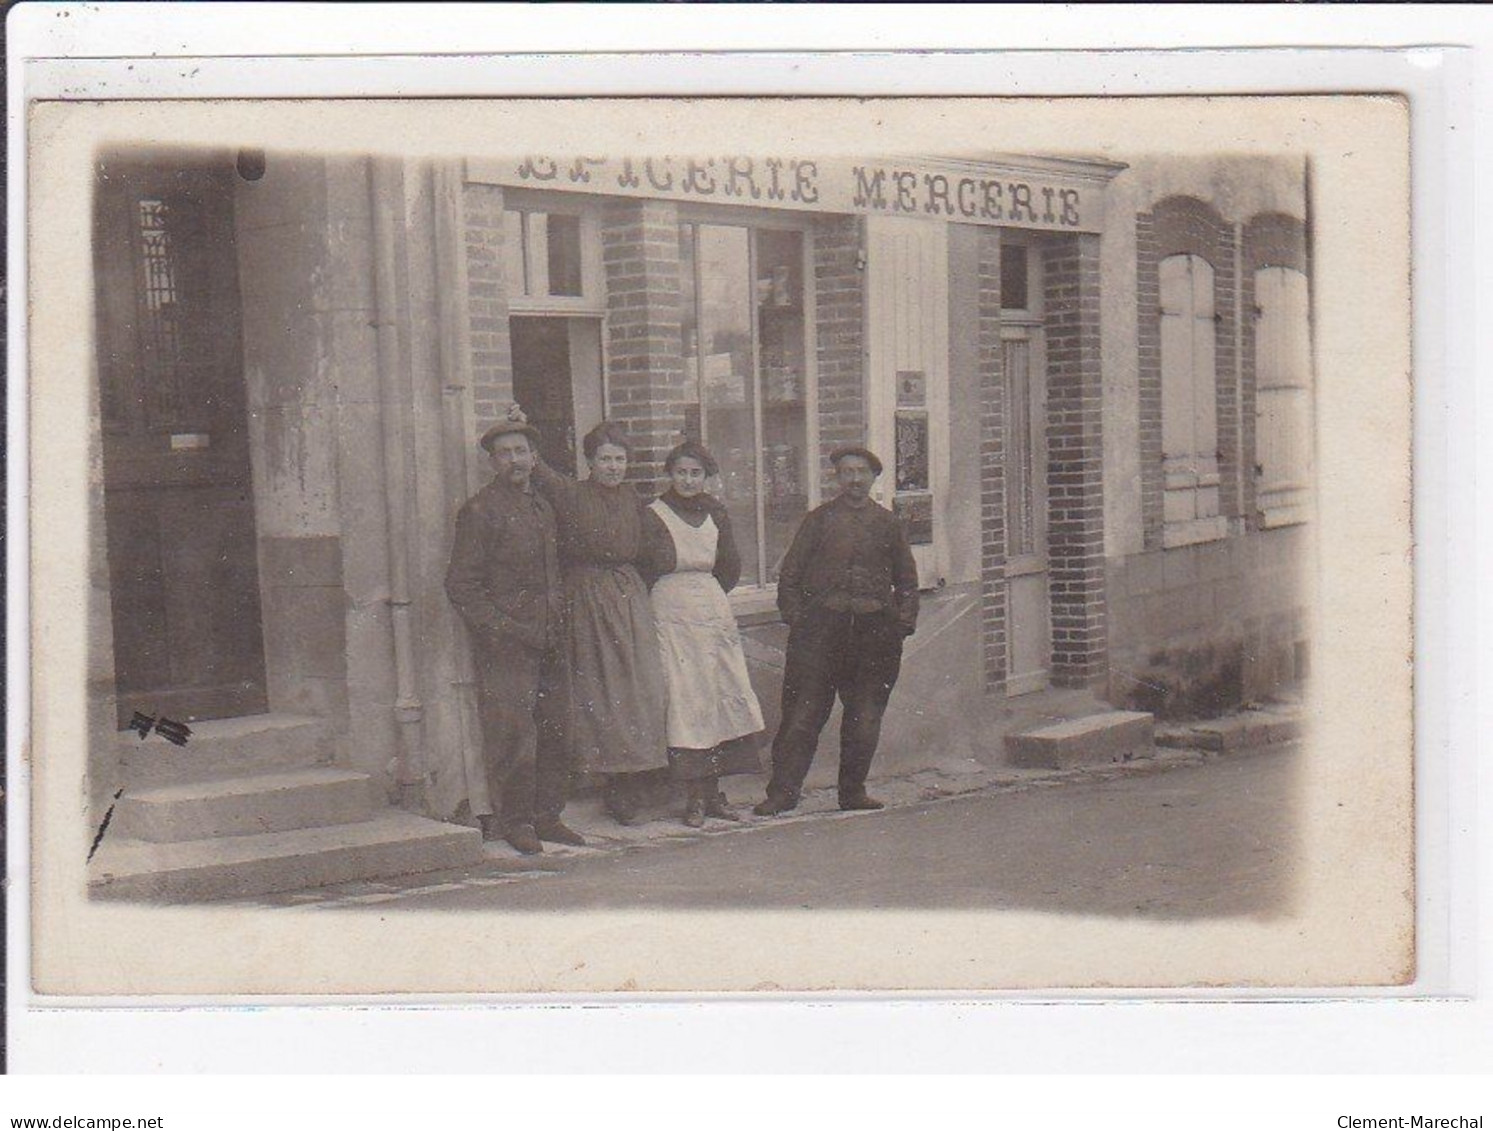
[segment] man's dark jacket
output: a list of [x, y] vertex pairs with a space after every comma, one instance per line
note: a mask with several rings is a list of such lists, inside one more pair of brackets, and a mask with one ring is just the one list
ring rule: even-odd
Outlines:
[[536, 492], [527, 492], [495, 479], [465, 503], [458, 514], [452, 554], [446, 578], [446, 591], [479, 644], [499, 649], [514, 642], [538, 651], [559, 646], [562, 636], [563, 599], [556, 545], [556, 522], [552, 506]]

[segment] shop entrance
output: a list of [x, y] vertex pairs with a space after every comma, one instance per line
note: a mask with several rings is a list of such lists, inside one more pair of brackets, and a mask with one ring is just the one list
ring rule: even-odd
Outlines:
[[527, 316], [510, 318], [514, 399], [522, 406], [541, 436], [541, 455], [552, 468], [584, 475], [584, 461], [580, 440], [602, 418], [601, 320], [587, 317]]
[[105, 161], [98, 166], [94, 219], [98, 368], [115, 673], [121, 727], [137, 712], [185, 721], [262, 713], [267, 704], [244, 376], [242, 366], [231, 166]]
[[1021, 695], [1048, 687], [1051, 651], [1047, 540], [1047, 475], [1046, 362], [1042, 321], [1042, 292], [1039, 247], [1021, 234], [1013, 233], [1004, 238], [1001, 251], [1002, 337], [1003, 372], [1006, 384], [1005, 445], [1006, 551], [1008, 638], [1007, 694]]

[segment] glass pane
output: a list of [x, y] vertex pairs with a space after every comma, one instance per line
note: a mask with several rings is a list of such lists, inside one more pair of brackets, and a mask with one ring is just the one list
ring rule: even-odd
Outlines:
[[1036, 553], [1035, 537], [1034, 456], [1032, 440], [1032, 392], [1030, 366], [1030, 345], [1026, 340], [1012, 340], [1004, 343], [1004, 368], [1007, 384], [1006, 455], [1007, 557]]
[[581, 252], [580, 217], [571, 215], [549, 214], [547, 235], [547, 254], [549, 294], [557, 296], [579, 296], [583, 294]]
[[1021, 244], [1004, 243], [1000, 250], [1001, 303], [1002, 309], [1017, 310], [1029, 310], [1028, 299], [1028, 246]]
[[768, 567], [768, 581], [776, 580], [779, 564], [807, 507], [808, 435], [805, 401], [806, 367], [803, 298], [803, 237], [800, 232], [764, 231], [757, 232], [757, 294], [762, 403], [765, 554]]
[[527, 293], [525, 280], [524, 213], [506, 210], [503, 214], [503, 244], [501, 252], [505, 272], [508, 294], [513, 295], [523, 295]]
[[757, 442], [754, 419], [756, 393], [753, 366], [750, 252], [747, 229], [718, 226], [700, 226], [697, 231], [700, 292], [697, 298], [699, 332], [703, 356], [701, 379], [704, 425], [708, 444], [720, 465], [721, 497], [730, 514], [743, 561], [742, 585], [762, 584], [757, 528]]

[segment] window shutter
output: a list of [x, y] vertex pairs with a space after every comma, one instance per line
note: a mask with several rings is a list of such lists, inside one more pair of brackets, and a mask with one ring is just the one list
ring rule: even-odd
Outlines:
[[1164, 520], [1171, 525], [1212, 518], [1219, 514], [1219, 466], [1217, 448], [1214, 276], [1212, 267], [1198, 256], [1180, 255], [1164, 258], [1159, 267], [1164, 495]]
[[1189, 268], [1191, 273], [1193, 357], [1192, 394], [1194, 455], [1197, 479], [1195, 498], [1196, 518], [1210, 518], [1219, 515], [1220, 478], [1217, 430], [1216, 353], [1216, 329], [1213, 267], [1199, 257], [1189, 256]]
[[1193, 389], [1192, 279], [1187, 256], [1171, 256], [1160, 263], [1160, 349], [1161, 355], [1163, 463], [1165, 486], [1164, 518], [1168, 522], [1184, 522], [1196, 517], [1194, 491], [1196, 484]]
[[1267, 267], [1256, 272], [1256, 423], [1257, 505], [1270, 525], [1303, 519], [1310, 462], [1310, 365], [1306, 276], [1293, 268]]

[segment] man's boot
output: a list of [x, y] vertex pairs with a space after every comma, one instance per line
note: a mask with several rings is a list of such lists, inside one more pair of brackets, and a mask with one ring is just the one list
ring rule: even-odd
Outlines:
[[534, 830], [540, 841], [579, 847], [586, 844], [584, 837], [567, 826], [557, 817], [539, 819], [535, 822]]
[[533, 855], [542, 853], [543, 849], [542, 843], [536, 834], [533, 826], [528, 824], [521, 824], [512, 826], [505, 830], [503, 838], [508, 844], [523, 855]]
[[797, 805], [797, 800], [778, 794], [769, 793], [765, 800], [756, 805], [752, 810], [755, 815], [767, 817], [776, 816], [795, 809]]

